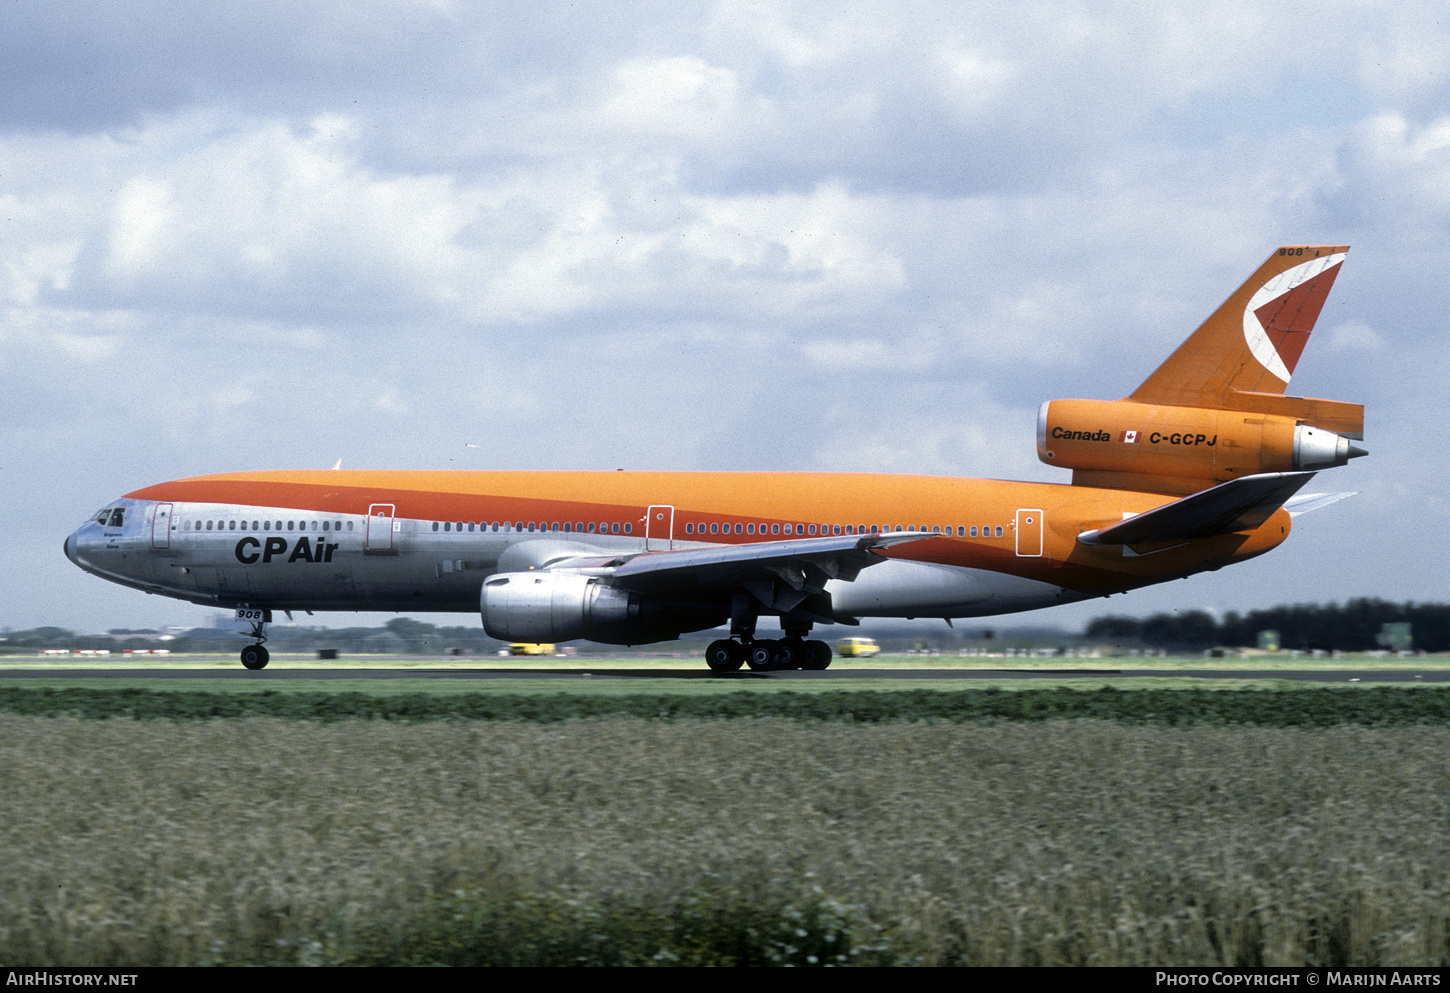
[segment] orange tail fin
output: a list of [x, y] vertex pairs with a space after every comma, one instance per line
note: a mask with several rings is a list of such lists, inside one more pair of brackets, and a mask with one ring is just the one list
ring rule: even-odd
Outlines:
[[1347, 252], [1348, 246], [1288, 246], [1280, 248], [1128, 398], [1142, 403], [1207, 407], [1237, 407], [1231, 398], [1235, 393], [1283, 394]]

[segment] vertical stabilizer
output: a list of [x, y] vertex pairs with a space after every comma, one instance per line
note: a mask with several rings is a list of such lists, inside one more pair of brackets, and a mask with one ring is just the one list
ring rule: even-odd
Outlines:
[[1232, 407], [1234, 393], [1283, 394], [1347, 252], [1348, 246], [1288, 246], [1280, 248], [1128, 398], [1141, 403], [1203, 407]]

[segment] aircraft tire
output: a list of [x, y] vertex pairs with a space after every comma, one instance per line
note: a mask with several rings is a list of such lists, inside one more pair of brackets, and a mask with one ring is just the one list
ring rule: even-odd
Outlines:
[[743, 646], [733, 640], [723, 639], [711, 643], [706, 652], [706, 663], [713, 672], [730, 672], [740, 669], [745, 660]]
[[260, 670], [266, 667], [269, 661], [269, 652], [262, 644], [248, 646], [241, 651], [240, 659], [244, 667], [249, 670]]
[[811, 655], [801, 640], [797, 638], [788, 638], [777, 642], [776, 661], [774, 668], [781, 670], [793, 670], [802, 668]]
[[801, 668], [818, 671], [828, 668], [832, 659], [832, 652], [829, 645], [825, 641], [813, 640], [804, 643], [809, 654], [802, 662]]
[[770, 640], [756, 640], [747, 648], [746, 663], [752, 671], [770, 671], [778, 668], [778, 647], [777, 642]]

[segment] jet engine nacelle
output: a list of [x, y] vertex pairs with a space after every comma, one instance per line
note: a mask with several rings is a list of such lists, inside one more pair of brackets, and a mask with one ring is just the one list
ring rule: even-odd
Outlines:
[[1102, 401], [1070, 399], [1043, 403], [1038, 418], [1038, 453], [1042, 462], [1086, 473], [1081, 482], [1117, 485], [1112, 478], [1117, 473], [1213, 483], [1259, 473], [1321, 469], [1343, 465], [1364, 452], [1343, 435], [1310, 425], [1290, 416], [1245, 411], [1145, 404], [1129, 401]]
[[601, 583], [598, 579], [578, 575], [543, 572], [498, 573], [485, 579], [479, 600], [484, 629], [490, 637], [505, 641], [562, 642], [581, 638], [613, 644], [641, 644], [678, 637], [679, 629], [667, 630], [641, 617], [641, 597]]

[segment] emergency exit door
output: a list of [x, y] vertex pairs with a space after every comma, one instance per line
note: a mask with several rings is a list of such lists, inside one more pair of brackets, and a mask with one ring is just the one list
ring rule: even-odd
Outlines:
[[672, 546], [674, 507], [670, 505], [652, 505], [647, 510], [645, 522], [645, 551], [669, 550]]
[[367, 522], [366, 551], [383, 552], [392, 550], [393, 544], [395, 505], [389, 504], [374, 504], [369, 506]]
[[1016, 554], [1020, 557], [1040, 557], [1043, 553], [1043, 511], [1039, 509], [1019, 509], [1016, 513], [1015, 531], [1016, 535]]

